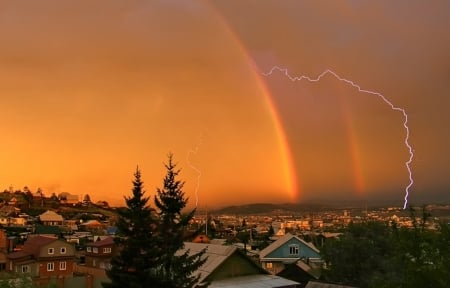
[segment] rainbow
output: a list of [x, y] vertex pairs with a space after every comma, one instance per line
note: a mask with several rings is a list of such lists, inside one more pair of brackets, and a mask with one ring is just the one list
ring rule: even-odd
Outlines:
[[282, 175], [284, 175], [284, 183], [288, 194], [292, 201], [298, 201], [301, 195], [301, 191], [298, 177], [295, 172], [296, 170], [292, 159], [293, 159], [289, 145], [287, 140], [287, 136], [272, 96], [263, 78], [263, 75], [255, 69], [256, 65], [243, 44], [225, 19], [215, 7], [208, 2], [204, 2], [215, 16], [219, 19], [219, 24], [223, 29], [223, 30], [234, 42], [236, 46], [247, 61], [253, 74], [254, 79], [259, 89], [265, 100], [271, 114], [280, 154], [283, 167]]
[[[408, 203], [409, 191], [414, 182], [412, 177], [411, 164], [414, 156], [412, 147], [409, 143], [409, 135], [408, 116], [405, 109], [396, 106], [392, 103], [383, 95], [377, 92], [363, 89], [357, 84], [350, 80], [341, 77], [331, 70], [326, 70], [317, 77], [313, 78], [307, 76], [295, 77], [288, 74], [287, 70], [276, 66], [271, 69], [269, 73], [259, 73], [252, 58], [243, 44], [234, 32], [224, 17], [209, 3], [204, 1], [214, 15], [219, 19], [219, 23], [223, 29], [234, 42], [239, 50], [248, 62], [252, 69], [254, 78], [269, 108], [272, 118], [284, 169], [283, 174], [285, 178], [285, 183], [291, 200], [297, 201], [302, 197], [300, 175], [296, 175], [296, 170], [293, 161], [292, 153], [287, 138], [286, 132], [272, 96], [262, 77], [271, 75], [274, 71], [278, 71], [282, 73], [292, 81], [298, 81], [305, 79], [311, 82], [317, 82], [328, 73], [340, 81], [358, 90], [358, 92], [373, 95], [378, 97], [393, 110], [402, 113], [404, 117], [403, 125], [406, 131], [405, 144], [409, 153], [409, 157], [405, 164], [409, 174], [409, 182], [405, 189], [404, 210]], [[348, 111], [348, 106], [341, 98], [341, 109], [342, 117], [345, 127], [350, 157], [352, 165], [352, 171], [354, 191], [361, 196], [364, 192], [364, 182], [363, 171], [361, 165], [361, 155], [350, 111]]]

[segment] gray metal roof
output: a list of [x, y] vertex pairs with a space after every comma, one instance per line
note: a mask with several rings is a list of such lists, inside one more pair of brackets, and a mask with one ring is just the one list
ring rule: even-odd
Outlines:
[[51, 211], [52, 210], [47, 210], [47, 211], [39, 215], [39, 220], [42, 221], [55, 221], [59, 222], [64, 221], [64, 218], [60, 215], [55, 212]]
[[257, 275], [252, 275], [236, 277], [231, 278], [217, 281], [214, 281], [207, 287], [212, 288], [229, 288], [233, 287], [248, 288], [263, 288], [286, 287], [292, 287], [300, 283], [293, 281], [274, 275], [269, 275], [259, 274]]
[[306, 286], [305, 288], [355, 288], [357, 287], [343, 285], [337, 284], [326, 283], [311, 281], [309, 281]]
[[193, 254], [197, 253], [206, 248], [206, 252], [204, 256], [208, 257], [206, 261], [195, 273], [196, 275], [201, 274], [200, 281], [200, 283], [214, 271], [221, 264], [229, 257], [236, 252], [237, 248], [232, 246], [226, 246], [214, 244], [199, 243], [185, 242], [184, 248], [176, 254], [183, 253], [188, 250], [191, 252], [188, 254]]

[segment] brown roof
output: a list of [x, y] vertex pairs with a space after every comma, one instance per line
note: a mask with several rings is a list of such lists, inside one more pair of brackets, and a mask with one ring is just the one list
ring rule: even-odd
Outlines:
[[112, 237], [108, 237], [104, 239], [99, 241], [93, 242], [86, 244], [89, 246], [95, 247], [108, 246], [114, 244], [114, 238]]
[[12, 259], [17, 259], [24, 258], [30, 256], [34, 255], [33, 254], [29, 252], [25, 251], [17, 251], [19, 252], [14, 252], [7, 255], [7, 258]]
[[24, 244], [23, 249], [22, 251], [14, 252], [7, 255], [8, 258], [13, 259], [17, 259], [28, 256], [33, 256], [38, 257], [39, 252], [42, 246], [43, 246], [58, 240], [58, 239], [54, 237], [39, 236], [29, 237], [28, 239]]
[[24, 244], [24, 251], [26, 251], [33, 254], [37, 257], [39, 253], [41, 247], [48, 244], [58, 240], [58, 239], [54, 237], [39, 236], [29, 237], [28, 239]]

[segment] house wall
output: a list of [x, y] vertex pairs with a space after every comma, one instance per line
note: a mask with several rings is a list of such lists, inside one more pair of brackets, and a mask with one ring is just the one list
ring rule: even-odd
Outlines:
[[257, 274], [262, 274], [261, 270], [253, 263], [249, 260], [245, 258], [241, 255], [237, 253], [232, 254], [226, 261], [207, 278], [207, 281], [211, 281], [220, 280], [232, 277]]
[[103, 269], [109, 268], [109, 265], [111, 261], [111, 257], [102, 257], [88, 256], [86, 255], [85, 261], [85, 265], [89, 267], [91, 267]]
[[[50, 260], [39, 261], [39, 269], [38, 276], [42, 277], [59, 276], [69, 276], [73, 275], [74, 267], [74, 263], [73, 259], [66, 259], [52, 260], [48, 259]], [[47, 268], [47, 264], [49, 263], [53, 263], [54, 269], [53, 271], [48, 271]], [[60, 262], [64, 262], [65, 261], [66, 263], [66, 269], [61, 271], [60, 266]]]
[[23, 260], [15, 261], [8, 259], [6, 265], [6, 270], [9, 271], [18, 273], [22, 273], [22, 266], [28, 266], [28, 272], [23, 272], [32, 276], [33, 277], [38, 276], [38, 264], [35, 262], [25, 261], [25, 264]]
[[[320, 254], [315, 251], [305, 244], [297, 239], [298, 238], [293, 237], [288, 241], [280, 247], [265, 257], [266, 258], [320, 258]], [[297, 255], [291, 255], [290, 252], [290, 248], [289, 250], [290, 245], [298, 245], [299, 247], [299, 254]]]
[[87, 274], [91, 275], [96, 276], [106, 277], [106, 270], [104, 269], [97, 268], [91, 267], [84, 265], [75, 263], [74, 268], [74, 272], [76, 272], [80, 274]]
[[63, 225], [63, 221], [42, 221], [43, 226], [44, 225], [51, 226], [59, 226]]
[[[53, 257], [51, 258], [58, 257], [73, 257], [75, 253], [75, 251], [74, 246], [64, 241], [58, 240], [57, 240], [43, 246], [40, 250], [38, 258], [39, 257], [40, 258]], [[49, 254], [49, 248], [53, 248], [53, 254]], [[65, 253], [62, 253], [61, 248], [65, 248]]]
[[9, 219], [10, 223], [10, 224], [14, 225], [18, 225], [23, 226], [27, 224], [27, 219], [18, 217], [14, 217]]
[[280, 262], [274, 262], [268, 261], [266, 262], [261, 262], [262, 268], [269, 272], [270, 274], [275, 275], [284, 270], [286, 266], [284, 263]]

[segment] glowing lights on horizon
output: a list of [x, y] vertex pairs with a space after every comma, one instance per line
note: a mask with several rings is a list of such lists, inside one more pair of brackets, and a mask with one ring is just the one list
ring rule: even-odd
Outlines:
[[405, 163], [405, 165], [409, 174], [409, 184], [405, 187], [405, 192], [403, 209], [406, 209], [408, 202], [408, 198], [410, 193], [410, 189], [414, 183], [411, 167], [411, 165], [414, 155], [412, 146], [409, 144], [410, 130], [408, 124], [408, 116], [404, 108], [397, 107], [384, 96], [380, 93], [373, 91], [362, 89], [359, 85], [352, 81], [341, 77], [336, 73], [328, 69], [323, 72], [318, 76], [314, 78], [307, 76], [294, 77], [289, 74], [287, 68], [281, 68], [275, 65], [270, 71], [266, 73], [261, 73], [265, 76], [270, 76], [276, 71], [281, 72], [293, 82], [297, 81], [306, 80], [310, 82], [319, 82], [325, 75], [329, 74], [333, 76], [340, 81], [350, 85], [358, 90], [358, 92], [374, 95], [380, 97], [385, 103], [389, 105], [392, 110], [401, 112], [404, 116], [404, 120], [403, 125], [406, 131], [406, 136], [404, 142], [407, 148], [410, 155], [408, 159]]

